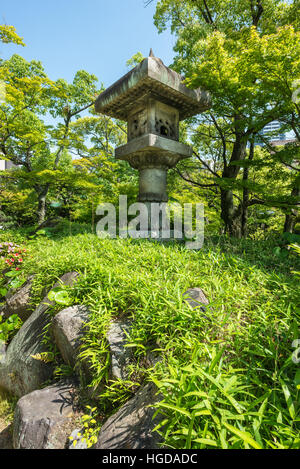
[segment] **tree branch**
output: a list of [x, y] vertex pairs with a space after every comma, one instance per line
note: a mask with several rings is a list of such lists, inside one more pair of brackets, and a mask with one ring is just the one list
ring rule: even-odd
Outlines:
[[182, 174], [178, 168], [175, 168], [175, 171], [179, 174], [181, 178], [190, 183], [198, 187], [207, 188], [218, 187], [218, 185], [214, 183], [215, 184], [202, 184], [192, 180], [186, 177]]
[[256, 0], [256, 9], [254, 5], [254, 0], [250, 0], [250, 5], [252, 18], [252, 22], [253, 26], [257, 27], [258, 24], [262, 14], [264, 10], [262, 5], [261, 0]]
[[193, 153], [206, 168], [208, 171], [212, 173], [215, 177], [220, 178], [220, 176], [214, 171], [213, 171], [207, 163], [201, 159], [201, 158], [194, 150]]

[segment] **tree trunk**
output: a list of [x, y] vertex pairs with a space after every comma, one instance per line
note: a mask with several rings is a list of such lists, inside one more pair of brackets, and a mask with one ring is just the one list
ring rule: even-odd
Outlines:
[[232, 232], [232, 226], [233, 216], [234, 210], [233, 195], [232, 191], [230, 190], [221, 189], [221, 217], [224, 223], [225, 227], [225, 234], [227, 231], [230, 235], [234, 234]]
[[[284, 228], [284, 232], [291, 233], [293, 233], [295, 226], [297, 220], [298, 212], [296, 209], [292, 209], [290, 213], [286, 214]], [[294, 187], [291, 192], [291, 196], [296, 197], [294, 198], [299, 198], [300, 194], [300, 188], [298, 187]]]
[[[246, 238], [247, 234], [248, 211], [249, 195], [249, 190], [246, 184], [243, 188], [243, 200], [242, 204], [241, 223], [241, 236]], [[249, 161], [252, 161], [254, 156], [254, 141], [252, 140], [250, 144], [249, 157]], [[243, 176], [243, 181], [245, 184], [248, 180], [249, 172], [249, 167], [244, 167]]]
[[[235, 208], [233, 198], [233, 193], [232, 189], [227, 189], [221, 188], [221, 217], [225, 225], [225, 232], [228, 232], [230, 236], [241, 237], [241, 229], [240, 216], [241, 212], [240, 208]], [[231, 163], [237, 162], [245, 159], [247, 141], [241, 136], [237, 133], [229, 165], [225, 167], [223, 171], [222, 178], [235, 180], [237, 177], [241, 166]]]
[[289, 233], [293, 233], [295, 225], [295, 217], [291, 214], [287, 214], [285, 218], [284, 229], [283, 231]]
[[249, 193], [248, 189], [244, 189], [243, 193], [243, 205], [241, 219], [241, 237], [245, 237], [244, 238], [247, 236], [247, 232], [248, 212], [248, 207], [247, 203], [249, 199]]
[[44, 187], [36, 189], [38, 194], [38, 211], [37, 216], [38, 214], [38, 223], [39, 225], [43, 223], [45, 219], [46, 215], [46, 200], [49, 189], [49, 185], [44, 186]]

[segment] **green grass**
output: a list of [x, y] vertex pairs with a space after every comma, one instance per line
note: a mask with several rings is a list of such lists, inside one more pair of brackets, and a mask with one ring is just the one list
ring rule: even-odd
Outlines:
[[0, 389], [0, 419], [4, 421], [4, 422], [8, 424], [12, 422], [13, 419], [14, 409], [16, 405], [17, 401], [17, 399], [13, 396], [4, 391], [4, 390]]
[[[292, 340], [299, 338], [299, 279], [291, 271], [300, 270], [297, 254], [283, 248], [277, 239], [262, 241], [230, 241], [226, 238], [209, 238], [201, 251], [190, 251], [179, 245], [164, 245], [132, 240], [101, 240], [92, 234], [85, 234], [79, 229], [69, 237], [68, 230], [25, 241], [29, 252], [24, 265], [24, 273], [37, 273], [34, 284], [34, 300], [37, 304], [45, 287], [50, 287], [61, 274], [77, 269], [82, 274], [75, 286], [67, 292], [73, 304], [83, 303], [90, 306], [91, 318], [81, 356], [89, 359], [93, 368], [93, 388], [107, 377], [109, 358], [104, 336], [111, 317], [127, 316], [134, 319], [129, 341], [135, 353], [136, 366], [132, 370], [131, 383], [120, 385], [124, 399], [129, 397], [134, 383], [151, 380], [157, 384], [164, 398], [157, 410], [163, 415], [163, 426], [158, 429], [164, 436], [166, 446], [173, 448], [300, 448], [299, 431], [299, 365], [292, 362]], [[182, 299], [183, 291], [192, 286], [201, 286], [210, 302], [206, 313], [191, 309]], [[111, 386], [104, 393], [103, 409], [108, 413], [121, 404], [116, 386]], [[163, 358], [154, 370], [145, 370], [144, 363], [146, 351], [157, 349]], [[19, 232], [19, 239], [11, 239], [13, 232], [0, 235], [20, 243], [26, 240]]]

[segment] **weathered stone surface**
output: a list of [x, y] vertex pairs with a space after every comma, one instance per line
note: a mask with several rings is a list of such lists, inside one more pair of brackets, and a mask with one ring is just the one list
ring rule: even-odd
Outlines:
[[[86, 441], [83, 441], [83, 432], [84, 430], [77, 428], [70, 434], [71, 440], [69, 437], [68, 449], [88, 449]], [[76, 441], [76, 443], [74, 446], [74, 441]], [[82, 436], [77, 436], [80, 435]]]
[[7, 294], [5, 302], [1, 309], [1, 312], [5, 318], [7, 318], [16, 313], [22, 320], [22, 321], [26, 321], [31, 314], [33, 310], [30, 304], [30, 294], [33, 280], [34, 276], [32, 274], [27, 280], [19, 289], [13, 290]]
[[[0, 386], [16, 395], [20, 397], [32, 391], [40, 388], [42, 384], [52, 377], [53, 367], [52, 363], [46, 363], [33, 357], [47, 351], [46, 347], [42, 342], [44, 329], [49, 323], [51, 316], [47, 314], [47, 310], [53, 303], [46, 296], [42, 302], [26, 321], [7, 347], [4, 360], [0, 364]], [[75, 281], [79, 274], [76, 272], [65, 273], [53, 287], [57, 286], [62, 283], [70, 285]]]
[[55, 342], [65, 362], [74, 368], [78, 356], [81, 339], [84, 333], [85, 324], [89, 321], [89, 311], [87, 307], [83, 305], [77, 305], [75, 306], [69, 307], [59, 312], [54, 318], [51, 327], [51, 331]]
[[121, 159], [129, 161], [132, 167], [136, 169], [142, 169], [152, 164], [170, 168], [174, 167], [181, 159], [191, 157], [193, 152], [191, 147], [185, 144], [154, 134], [145, 134], [115, 149], [115, 155], [117, 159]]
[[153, 449], [158, 448], [161, 438], [157, 432], [151, 432], [162, 419], [158, 416], [153, 419], [155, 410], [152, 406], [160, 399], [156, 394], [156, 388], [151, 382], [144, 387], [131, 399], [114, 414], [110, 417], [102, 427], [98, 437], [98, 440], [94, 447], [96, 449]]
[[193, 288], [189, 288], [183, 295], [188, 304], [193, 308], [200, 308], [205, 313], [206, 309], [204, 305], [208, 305], [209, 303], [208, 299], [206, 297], [203, 292], [201, 288], [197, 287]]
[[111, 325], [107, 333], [106, 337], [108, 341], [111, 354], [111, 368], [110, 373], [112, 379], [120, 379], [124, 380], [128, 379], [129, 375], [128, 365], [130, 364], [132, 356], [131, 348], [126, 348], [125, 345], [127, 342], [127, 335], [130, 328], [130, 321], [116, 321], [111, 323]]
[[25, 323], [13, 339], [6, 351], [5, 359], [0, 365], [0, 385], [14, 394], [21, 396], [31, 391], [40, 387], [42, 383], [49, 379], [52, 375], [52, 365], [33, 358], [33, 356], [47, 351], [46, 347], [41, 343], [43, 329], [48, 324], [50, 317], [47, 317], [44, 306], [39, 306], [31, 316]]
[[159, 95], [161, 101], [168, 105], [179, 109], [179, 116], [180, 120], [204, 111], [210, 107], [211, 103], [211, 98], [208, 92], [201, 89], [191, 89], [186, 87], [183, 82], [183, 78], [175, 71], [165, 66], [159, 58], [151, 56], [145, 59], [128, 73], [99, 95], [95, 104], [95, 111], [101, 113], [123, 120], [127, 120], [127, 116], [139, 105], [143, 106], [151, 94], [155, 96]]
[[64, 449], [67, 445], [70, 433], [76, 424], [77, 417], [75, 401], [76, 391], [76, 384], [72, 381], [62, 381], [41, 390], [34, 391], [22, 397], [18, 402], [15, 411], [13, 426], [13, 445], [15, 449]]

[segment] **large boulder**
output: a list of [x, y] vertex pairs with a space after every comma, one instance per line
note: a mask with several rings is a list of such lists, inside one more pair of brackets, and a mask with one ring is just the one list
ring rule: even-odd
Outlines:
[[18, 402], [15, 411], [13, 425], [13, 445], [15, 449], [65, 449], [68, 445], [68, 437], [78, 422], [79, 413], [76, 404], [76, 383], [70, 380], [56, 383], [41, 390], [34, 391], [22, 397]]
[[124, 404], [121, 408], [104, 423], [99, 434], [97, 443], [94, 445], [94, 449], [153, 449], [158, 448], [162, 440], [158, 433], [152, 431], [161, 421], [161, 417], [156, 416], [153, 420], [155, 409], [153, 405], [161, 399], [157, 394], [157, 390], [153, 383], [149, 383], [137, 392], [135, 396]]
[[5, 302], [1, 309], [1, 314], [6, 318], [10, 317], [11, 315], [16, 314], [21, 318], [23, 322], [26, 321], [31, 314], [33, 310], [30, 304], [30, 295], [34, 276], [32, 274], [27, 280], [21, 287], [16, 290], [13, 289], [6, 295]]
[[[0, 386], [19, 397], [29, 393], [34, 390], [38, 389], [47, 381], [52, 378], [53, 369], [53, 365], [37, 358], [42, 354], [48, 351], [46, 346], [42, 341], [45, 329], [51, 320], [51, 315], [46, 312], [53, 303], [46, 296], [42, 302], [31, 315], [16, 334], [7, 348], [5, 355], [5, 359], [0, 363]], [[78, 276], [78, 272], [72, 272], [64, 274], [54, 286], [55, 287], [61, 284], [72, 285]]]
[[87, 363], [77, 361], [80, 350], [81, 341], [85, 331], [85, 326], [89, 319], [90, 311], [85, 305], [76, 305], [71, 307], [66, 308], [58, 313], [54, 318], [51, 325], [51, 335], [60, 352], [65, 363], [73, 367], [77, 364], [77, 366], [88, 380], [90, 377], [90, 372]]
[[127, 380], [129, 377], [129, 371], [128, 367], [132, 361], [132, 353], [131, 348], [125, 347], [125, 346], [128, 341], [127, 337], [129, 332], [131, 323], [127, 319], [122, 321], [113, 321], [111, 324], [106, 336], [109, 346], [110, 353], [111, 357], [111, 362], [110, 375], [111, 379], [118, 379]]

